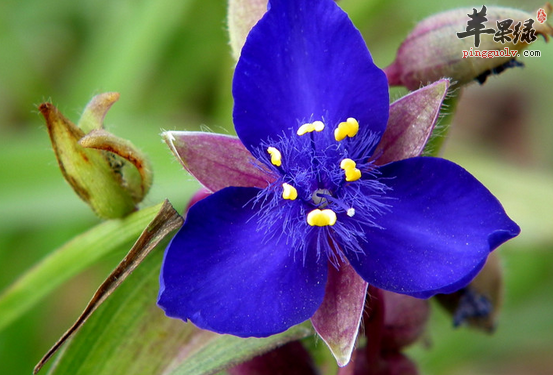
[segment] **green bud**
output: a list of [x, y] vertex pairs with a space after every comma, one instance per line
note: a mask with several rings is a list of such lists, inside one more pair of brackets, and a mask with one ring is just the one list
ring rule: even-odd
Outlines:
[[229, 0], [228, 5], [228, 26], [231, 50], [235, 60], [238, 60], [239, 57], [247, 36], [251, 29], [261, 18], [267, 10], [268, 0]]
[[86, 202], [99, 217], [108, 219], [123, 217], [137, 209], [137, 204], [142, 201], [151, 186], [152, 175], [148, 160], [129, 141], [116, 137], [103, 129], [103, 120], [107, 111], [120, 95], [116, 93], [105, 93], [94, 97], [85, 109], [79, 123], [83, 127], [78, 127], [60, 113], [57, 108], [50, 103], [43, 103], [38, 107], [46, 122], [48, 131], [57, 160], [64, 177], [81, 199]]
[[[395, 61], [385, 69], [390, 85], [395, 86], [401, 85], [411, 90], [417, 89], [421, 86], [445, 77], [452, 78], [453, 88], [458, 87], [477, 79], [482, 83], [488, 74], [501, 72], [505, 67], [521, 65], [512, 62], [520, 50], [527, 48], [529, 44], [519, 38], [515, 44], [513, 34], [510, 42], [502, 43], [494, 40], [495, 33], [479, 33], [479, 46], [475, 47], [475, 36], [460, 38], [457, 34], [466, 31], [471, 8], [462, 8], [436, 14], [420, 22], [407, 37], [399, 48]], [[502, 7], [490, 6], [485, 9], [487, 21], [483, 24], [486, 28], [498, 30], [497, 22], [509, 19], [513, 20], [510, 30], [514, 32], [515, 26], [520, 22], [519, 29], [521, 33], [526, 20], [531, 19], [536, 20], [536, 13], [532, 14], [520, 10]], [[549, 24], [536, 21], [531, 25], [536, 35], [542, 35], [547, 42], [549, 36], [553, 36], [553, 28]], [[546, 13], [551, 13], [551, 5], [548, 3], [543, 7]], [[485, 57], [475, 57], [476, 50], [480, 55]], [[495, 56], [500, 53], [510, 56]], [[480, 6], [475, 11], [481, 10]]]

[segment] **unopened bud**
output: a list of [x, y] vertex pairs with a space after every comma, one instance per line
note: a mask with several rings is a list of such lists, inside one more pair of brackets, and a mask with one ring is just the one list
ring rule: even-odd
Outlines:
[[247, 36], [251, 29], [261, 18], [267, 10], [268, 0], [229, 0], [228, 5], [228, 25], [230, 44], [233, 57], [238, 60], [242, 48], [245, 42]]
[[353, 375], [418, 375], [419, 373], [416, 364], [408, 357], [402, 353], [394, 350], [388, 351], [386, 350], [379, 352], [377, 356], [373, 358], [369, 358], [366, 354], [364, 348], [356, 349], [353, 361], [345, 368], [339, 370], [338, 375], [348, 375], [352, 373], [351, 368], [353, 366]]
[[418, 375], [419, 373], [417, 366], [410, 358], [403, 354], [398, 352], [390, 351], [392, 352], [383, 352], [381, 362], [379, 375]]
[[[548, 2], [539, 12], [532, 14], [516, 9], [491, 6], [473, 10], [474, 14], [480, 14], [477, 19], [483, 22], [477, 26], [470, 16], [470, 8], [457, 9], [437, 14], [420, 22], [400, 46], [395, 61], [384, 70], [391, 86], [404, 86], [411, 90], [415, 90], [421, 86], [445, 77], [451, 78], [455, 88], [477, 79], [481, 84], [489, 74], [499, 73], [507, 67], [522, 65], [514, 60], [520, 51], [529, 46], [528, 37], [523, 37], [527, 26], [532, 36], [541, 35], [548, 41], [548, 36], [553, 36], [553, 28], [544, 21], [544, 13], [550, 13], [552, 8]], [[498, 22], [507, 29], [503, 33], [498, 26]], [[500, 23], [507, 20], [512, 20], [512, 22]], [[505, 34], [509, 39], [500, 37]]]
[[293, 341], [275, 349], [267, 353], [252, 359], [227, 370], [227, 373], [231, 375], [278, 375], [282, 374], [293, 375], [314, 375], [318, 373], [311, 357], [309, 353], [299, 341]]
[[382, 349], [387, 350], [398, 350], [411, 344], [418, 340], [425, 331], [430, 312], [429, 301], [387, 291], [383, 291], [384, 303], [385, 308], [384, 327], [382, 339]]
[[135, 210], [138, 203], [142, 201], [151, 186], [152, 175], [148, 160], [128, 141], [117, 137], [103, 129], [103, 119], [107, 111], [119, 96], [116, 92], [97, 95], [87, 106], [79, 123], [83, 128], [77, 126], [65, 117], [50, 103], [40, 104], [39, 109], [46, 121], [48, 131], [62, 174], [80, 198], [88, 204], [97, 215], [103, 218], [120, 218]]

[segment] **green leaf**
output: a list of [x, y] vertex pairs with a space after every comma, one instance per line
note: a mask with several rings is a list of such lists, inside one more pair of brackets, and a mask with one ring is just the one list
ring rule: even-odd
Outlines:
[[75, 238], [56, 250], [22, 276], [0, 295], [0, 331], [39, 302], [51, 292], [59, 286], [106, 255], [116, 250], [125, 244], [136, 239], [161, 208], [162, 204], [141, 210], [130, 215], [123, 219], [111, 220], [102, 223]]
[[95, 313], [68, 344], [51, 369], [49, 375], [84, 375], [153, 374], [174, 375], [211, 374], [290, 341], [299, 339], [313, 333], [308, 324], [296, 326], [281, 334], [261, 339], [250, 338], [246, 339], [199, 330], [194, 325], [166, 317], [156, 305], [159, 283], [158, 279], [163, 253], [158, 247], [144, 261]]
[[104, 301], [117, 289], [145, 258], [168, 234], [182, 226], [184, 220], [167, 200], [166, 200], [157, 215], [144, 230], [129, 252], [119, 264], [99, 287], [80, 316], [76, 321], [49, 350], [34, 368], [33, 374], [36, 374], [67, 340], [72, 337]]

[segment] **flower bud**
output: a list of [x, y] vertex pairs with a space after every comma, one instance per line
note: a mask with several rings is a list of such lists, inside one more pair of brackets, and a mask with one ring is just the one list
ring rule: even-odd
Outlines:
[[263, 355], [259, 356], [227, 370], [227, 373], [231, 375], [277, 375], [281, 374], [294, 375], [304, 375], [317, 374], [318, 372], [309, 353], [299, 341], [293, 341], [271, 351]]
[[352, 367], [353, 369], [353, 375], [417, 375], [419, 374], [417, 366], [411, 359], [402, 353], [397, 351], [385, 351], [379, 352], [377, 357], [371, 359], [366, 355], [364, 347], [355, 351], [354, 356], [354, 360], [345, 368], [339, 370], [338, 375], [348, 375], [352, 373]]
[[[401, 85], [413, 90], [444, 77], [452, 78], [454, 87], [458, 87], [476, 79], [482, 84], [488, 75], [499, 73], [508, 67], [521, 65], [514, 60], [520, 51], [530, 45], [520, 37], [526, 20], [532, 19], [531, 28], [547, 40], [549, 36], [553, 36], [553, 28], [548, 24], [535, 21], [536, 16], [520, 10], [510, 8], [490, 6], [472, 11], [484, 15], [487, 21], [483, 20], [482, 28], [478, 34], [478, 43], [476, 36], [457, 36], [470, 29], [469, 22], [472, 22], [470, 9], [465, 8], [452, 10], [434, 15], [420, 22], [400, 46], [395, 61], [384, 70], [391, 86]], [[499, 23], [506, 20], [512, 20], [509, 31], [510, 41], [506, 39], [495, 41], [499, 36]], [[549, 2], [544, 8], [548, 14], [552, 10]], [[537, 18], [543, 22], [543, 9]], [[515, 36], [518, 32], [519, 35], [515, 42]], [[474, 57], [478, 54], [483, 57]], [[486, 34], [483, 30], [489, 30]]]
[[390, 351], [392, 352], [383, 352], [380, 367], [381, 369], [378, 375], [418, 375], [419, 373], [417, 366], [410, 358], [403, 354], [398, 352]]
[[47, 128], [58, 163], [65, 178], [80, 198], [87, 203], [100, 218], [120, 218], [135, 210], [138, 203], [142, 201], [151, 186], [152, 175], [148, 160], [128, 141], [117, 137], [103, 129], [103, 119], [107, 111], [120, 95], [116, 93], [106, 93], [94, 97], [84, 110], [78, 127], [60, 113], [57, 108], [50, 103], [44, 103], [39, 106], [39, 110], [46, 120]]
[[268, 0], [229, 0], [228, 5], [228, 25], [230, 44], [233, 57], [238, 60], [242, 48], [245, 42], [247, 36], [252, 27], [255, 25], [267, 10]]
[[398, 350], [411, 344], [421, 337], [425, 330], [430, 312], [429, 301], [387, 291], [383, 291], [385, 309], [384, 326], [381, 345], [383, 350]]

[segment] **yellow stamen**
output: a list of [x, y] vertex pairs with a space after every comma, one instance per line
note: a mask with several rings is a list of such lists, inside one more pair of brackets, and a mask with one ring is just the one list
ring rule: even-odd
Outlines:
[[311, 131], [310, 128], [311, 124], [302, 124], [297, 131], [297, 135], [301, 136]]
[[324, 130], [325, 125], [324, 124], [322, 121], [316, 121], [312, 123], [313, 127], [315, 131], [320, 132], [323, 130]]
[[337, 217], [335, 212], [329, 209], [319, 210], [321, 209], [315, 209], [308, 213], [307, 218], [307, 223], [312, 226], [320, 226], [318, 227], [326, 226], [331, 226], [335, 224], [337, 220]]
[[271, 163], [276, 166], [278, 167], [281, 166], [282, 160], [281, 162], [282, 156], [279, 150], [274, 147], [268, 147], [267, 150], [271, 157]]
[[359, 129], [359, 125], [358, 121], [354, 118], [348, 118], [345, 122], [341, 122], [335, 130], [335, 133], [334, 133], [336, 141], [340, 141], [348, 137], [352, 137], [357, 134]]
[[359, 180], [361, 177], [361, 172], [360, 170], [356, 168], [351, 168], [353, 169], [349, 169], [345, 170], [346, 181], [350, 182]]
[[285, 183], [282, 184], [283, 190], [282, 195], [283, 199], [294, 200], [296, 199], [298, 195], [297, 190], [296, 188], [289, 184]]
[[346, 170], [357, 167], [356, 166], [356, 163], [352, 159], [346, 158], [341, 161], [340, 166], [341, 169]]
[[323, 122], [321, 121], [316, 121], [312, 123], [307, 123], [300, 126], [300, 127], [297, 131], [297, 135], [303, 135], [307, 133], [315, 131], [319, 132], [323, 130], [325, 126]]
[[360, 170], [356, 168], [356, 164], [352, 159], [346, 158], [341, 161], [340, 166], [345, 172], [345, 179], [350, 182], [359, 180], [361, 177], [361, 172]]

